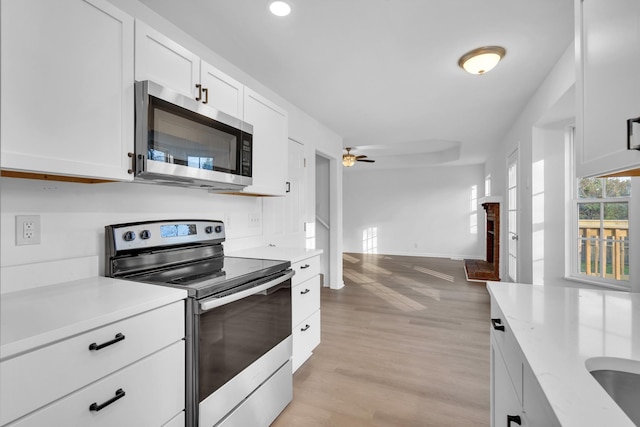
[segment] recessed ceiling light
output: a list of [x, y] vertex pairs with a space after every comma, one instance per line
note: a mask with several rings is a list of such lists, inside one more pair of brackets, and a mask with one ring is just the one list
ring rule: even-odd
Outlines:
[[472, 74], [483, 74], [493, 69], [504, 56], [506, 54], [506, 50], [502, 47], [498, 46], [488, 46], [475, 49], [465, 54], [459, 59], [458, 64], [463, 69]]
[[287, 2], [283, 1], [274, 1], [269, 4], [269, 9], [271, 12], [273, 14], [281, 17], [289, 15], [291, 11], [291, 7]]

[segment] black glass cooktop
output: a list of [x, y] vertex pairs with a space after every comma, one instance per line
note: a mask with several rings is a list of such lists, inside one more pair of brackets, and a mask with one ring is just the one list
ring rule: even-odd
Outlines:
[[256, 259], [252, 258], [228, 257], [227, 256], [186, 264], [142, 274], [131, 275], [123, 277], [128, 280], [187, 289], [189, 295], [198, 298], [225, 291], [252, 281], [261, 279], [284, 270], [290, 266], [290, 261]]

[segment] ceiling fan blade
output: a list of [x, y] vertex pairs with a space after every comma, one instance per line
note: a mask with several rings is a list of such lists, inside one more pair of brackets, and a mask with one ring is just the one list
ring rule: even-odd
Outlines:
[[364, 162], [374, 163], [376, 161], [374, 160], [358, 159], [356, 159], [357, 161]]
[[357, 158], [355, 159], [360, 159], [367, 158], [367, 156], [365, 155], [360, 155], [355, 157]]

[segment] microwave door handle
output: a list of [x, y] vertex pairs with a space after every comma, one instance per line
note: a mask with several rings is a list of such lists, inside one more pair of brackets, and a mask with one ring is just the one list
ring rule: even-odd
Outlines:
[[283, 275], [275, 279], [258, 286], [248, 289], [220, 298], [216, 298], [214, 297], [205, 299], [199, 303], [200, 312], [205, 312], [217, 307], [219, 307], [252, 295], [263, 293], [269, 289], [274, 287], [290, 279], [296, 273], [292, 270], [287, 272]]

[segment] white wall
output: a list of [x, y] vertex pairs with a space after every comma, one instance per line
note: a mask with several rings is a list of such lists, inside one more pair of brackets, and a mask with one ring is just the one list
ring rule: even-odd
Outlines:
[[[575, 66], [574, 47], [572, 43], [567, 49], [541, 85], [533, 95], [528, 103], [513, 125], [491, 154], [486, 164], [486, 174], [492, 174], [492, 194], [503, 197], [506, 204], [507, 157], [517, 148], [519, 152], [520, 160], [518, 171], [518, 207], [519, 211], [518, 222], [519, 226], [518, 267], [518, 282], [529, 283], [533, 282], [533, 260], [532, 173], [533, 162], [534, 128], [545, 116], [572, 88], [575, 82]], [[506, 207], [501, 210], [501, 249], [501, 260], [507, 260], [508, 251]], [[507, 262], [501, 262], [501, 277], [507, 277]], [[554, 185], [559, 181], [551, 181], [548, 185]], [[563, 251], [565, 247], [558, 247], [557, 251]], [[547, 258], [555, 255], [544, 253]], [[556, 177], [563, 180], [565, 177]]]
[[[0, 267], [92, 255], [104, 256], [104, 226], [113, 223], [152, 219], [185, 218], [199, 218], [220, 219], [227, 221], [228, 238], [224, 248], [229, 251], [272, 243], [288, 243], [287, 236], [282, 234], [283, 227], [263, 224], [262, 219], [273, 217], [269, 203], [263, 203], [263, 198], [217, 195], [209, 194], [205, 191], [192, 189], [180, 189], [133, 183], [79, 184], [5, 178], [0, 178], [0, 212], [1, 216]], [[313, 166], [317, 149], [334, 159], [341, 159], [342, 138], [258, 81], [192, 38], [185, 32], [135, 0], [110, 0], [117, 7], [152, 26], [229, 75], [248, 86], [287, 110], [289, 115], [289, 136], [304, 145], [307, 162]], [[42, 228], [42, 244], [35, 246], [15, 246], [15, 214], [36, 214], [41, 216]], [[335, 240], [332, 263], [341, 269], [342, 240]], [[305, 191], [315, 196], [315, 169], [311, 167]], [[262, 218], [259, 226], [248, 227], [248, 213], [257, 214]], [[310, 222], [314, 220], [315, 213], [310, 202], [302, 220]], [[335, 271], [330, 279], [342, 284], [341, 276]], [[342, 172], [338, 171], [334, 179], [341, 186]], [[336, 215], [341, 215], [341, 202], [335, 204]]]
[[343, 212], [344, 216], [344, 247], [346, 252], [362, 253], [362, 233], [365, 228], [377, 227], [377, 252], [381, 254], [465, 258], [484, 258], [484, 212], [477, 202], [471, 200], [472, 187], [476, 186], [478, 195], [484, 195], [484, 169], [482, 165], [464, 166], [447, 166], [384, 170], [366, 170], [366, 165], [355, 165], [360, 171], [349, 171], [344, 174]]
[[542, 128], [534, 128], [533, 132], [532, 169], [532, 256], [532, 284], [569, 285], [564, 281], [566, 261], [566, 249], [569, 242], [565, 231], [566, 227], [567, 214], [571, 212], [571, 204], [567, 200], [568, 193], [570, 186], [568, 165], [567, 138], [568, 128], [562, 123], [555, 126], [546, 126]]

